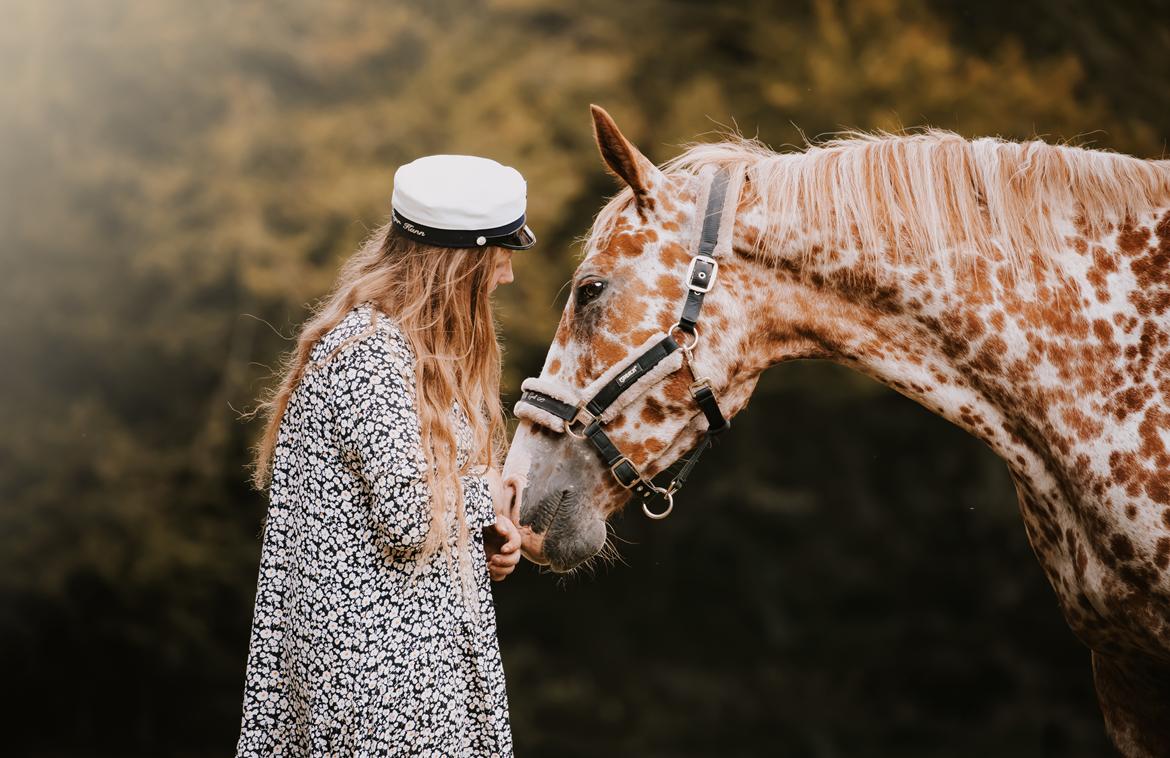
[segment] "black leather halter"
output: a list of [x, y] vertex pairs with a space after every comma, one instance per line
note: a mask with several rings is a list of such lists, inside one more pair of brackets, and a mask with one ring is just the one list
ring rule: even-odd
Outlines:
[[[708, 196], [698, 248], [690, 263], [686, 277], [687, 294], [678, 322], [667, 335], [634, 359], [591, 398], [576, 405], [569, 404], [538, 391], [524, 390], [517, 405], [525, 403], [545, 411], [562, 420], [564, 432], [590, 442], [621, 486], [642, 497], [642, 511], [651, 519], [664, 519], [673, 510], [673, 494], [680, 490], [702, 453], [711, 445], [714, 438], [728, 429], [730, 424], [720, 409], [709, 380], [696, 375], [692, 353], [699, 340], [697, 324], [705, 295], [715, 285], [719, 265], [712, 254], [717, 243], [729, 176], [726, 170], [720, 169], [713, 178]], [[690, 389], [694, 401], [707, 420], [708, 425], [698, 445], [676, 475], [665, 488], [643, 475], [612, 441], [604, 430], [600, 417], [630, 386], [676, 350], [681, 350], [694, 379]], [[656, 494], [666, 500], [666, 509], [657, 512], [650, 509], [647, 501]], [[692, 338], [681, 345], [672, 337], [676, 329]]]

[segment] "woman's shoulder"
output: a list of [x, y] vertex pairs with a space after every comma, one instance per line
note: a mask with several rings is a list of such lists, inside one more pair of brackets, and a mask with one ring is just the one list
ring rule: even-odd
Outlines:
[[381, 374], [389, 370], [397, 371], [405, 380], [412, 381], [414, 356], [408, 341], [397, 324], [389, 317], [367, 302], [350, 309], [340, 322], [319, 339], [312, 352], [310, 359], [318, 370], [324, 370], [336, 377], [352, 379], [361, 374]]

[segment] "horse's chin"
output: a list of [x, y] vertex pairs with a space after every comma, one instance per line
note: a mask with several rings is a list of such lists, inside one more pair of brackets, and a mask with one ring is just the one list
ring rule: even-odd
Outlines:
[[592, 519], [584, 522], [578, 521], [567, 529], [560, 529], [552, 533], [553, 539], [544, 541], [542, 554], [547, 559], [549, 568], [556, 573], [567, 573], [587, 562], [601, 552], [604, 546], [607, 534], [605, 523], [602, 519]]
[[553, 573], [560, 574], [566, 574], [570, 573], [577, 568], [588, 561], [595, 553], [591, 555], [565, 563], [550, 560], [548, 567]]
[[[547, 539], [547, 534], [537, 534], [528, 526], [520, 526], [522, 555], [530, 562], [547, 567], [555, 573], [568, 573], [589, 560], [602, 550], [604, 543], [605, 529], [604, 522], [599, 520], [590, 524], [586, 530], [588, 534], [561, 542], [555, 539], [550, 544]], [[601, 540], [596, 539], [596, 532], [600, 532]]]

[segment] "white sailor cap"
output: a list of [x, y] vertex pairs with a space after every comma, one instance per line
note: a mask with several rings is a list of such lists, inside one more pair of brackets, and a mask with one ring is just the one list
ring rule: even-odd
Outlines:
[[392, 222], [400, 234], [425, 244], [461, 248], [499, 246], [515, 249], [526, 249], [535, 244], [535, 238], [526, 223], [526, 182], [517, 170], [486, 158], [460, 155], [433, 155], [419, 158], [400, 167], [395, 173], [392, 200]]

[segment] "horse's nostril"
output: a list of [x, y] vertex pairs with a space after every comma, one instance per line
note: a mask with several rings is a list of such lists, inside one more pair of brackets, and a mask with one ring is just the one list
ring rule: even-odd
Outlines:
[[507, 515], [519, 524], [519, 511], [522, 504], [521, 499], [522, 485], [519, 479], [514, 476], [509, 476], [504, 479], [504, 487], [508, 499], [506, 505]]
[[552, 526], [565, 503], [571, 500], [571, 490], [563, 489], [551, 493], [540, 501], [530, 518], [532, 531], [539, 534], [546, 532]]

